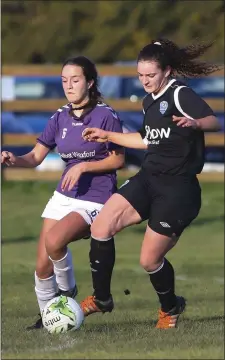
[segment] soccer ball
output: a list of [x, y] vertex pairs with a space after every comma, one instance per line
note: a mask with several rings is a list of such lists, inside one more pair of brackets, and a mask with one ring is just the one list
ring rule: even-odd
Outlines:
[[80, 327], [84, 320], [84, 315], [82, 310], [79, 304], [72, 298], [61, 295], [61, 296], [56, 297], [49, 301], [46, 305], [43, 311], [42, 316], [42, 320], [44, 328], [46, 328], [48, 332], [52, 334], [55, 333], [62, 333], [66, 332], [70, 330], [75, 330]]

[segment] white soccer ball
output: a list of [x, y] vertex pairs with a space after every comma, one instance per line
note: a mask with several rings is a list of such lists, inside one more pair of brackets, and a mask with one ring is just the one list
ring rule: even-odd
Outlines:
[[42, 320], [44, 328], [46, 328], [49, 333], [62, 333], [66, 332], [70, 330], [75, 330], [80, 327], [84, 320], [84, 314], [79, 304], [72, 298], [61, 295], [61, 296], [56, 297], [49, 301], [45, 307], [42, 314]]

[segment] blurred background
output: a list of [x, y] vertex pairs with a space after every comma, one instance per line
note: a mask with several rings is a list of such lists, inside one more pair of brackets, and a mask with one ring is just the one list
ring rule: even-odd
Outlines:
[[[116, 109], [123, 123], [124, 131], [135, 131], [140, 128], [142, 121], [141, 100], [145, 94], [136, 75], [135, 60], [140, 49], [151, 40], [161, 36], [169, 37], [181, 46], [197, 40], [215, 40], [215, 44], [204, 57], [205, 61], [224, 64], [224, 1], [208, 1], [204, 3], [200, 1], [178, 1], [174, 0], [162, 1], [51, 1], [18, 1], [2, 0], [2, 149], [12, 151], [18, 155], [29, 151], [35, 143], [36, 138], [54, 112], [66, 102], [60, 80], [61, 65], [68, 56], [81, 54], [89, 57], [96, 62], [99, 75], [99, 86], [106, 102]], [[209, 103], [218, 117], [222, 128], [220, 134], [206, 134], [206, 164], [203, 172], [219, 174], [223, 174], [224, 152], [224, 71], [222, 70], [209, 77], [198, 79], [188, 79], [187, 83]], [[35, 170], [6, 170], [5, 176], [11, 178], [36, 178], [38, 172], [42, 172], [41, 177], [52, 177], [59, 178], [57, 171], [61, 171], [64, 166], [56, 150]], [[126, 149], [126, 168], [135, 169], [139, 167], [144, 155], [144, 151]]]
[[[116, 243], [117, 255], [112, 284], [116, 310], [112, 315], [90, 317], [83, 328], [75, 334], [67, 334], [66, 338], [49, 337], [43, 332], [23, 333], [26, 326], [33, 323], [38, 312], [33, 286], [36, 257], [36, 245], [42, 224], [41, 213], [59, 181], [64, 165], [56, 151], [52, 152], [37, 169], [22, 169], [2, 168], [2, 296], [1, 347], [3, 359], [56, 359], [64, 357], [70, 359], [92, 358], [115, 359], [224, 359], [224, 69], [205, 78], [186, 80], [189, 85], [209, 103], [217, 115], [221, 125], [221, 131], [217, 133], [206, 133], [206, 162], [200, 178], [202, 193], [202, 208], [199, 216], [185, 231], [179, 243], [168, 256], [176, 271], [176, 290], [188, 298], [188, 308], [180, 324], [178, 332], [160, 334], [153, 329], [158, 305], [157, 299], [139, 265], [139, 254], [146, 223], [127, 228], [118, 235]], [[100, 89], [107, 103], [117, 110], [123, 123], [124, 131], [135, 131], [140, 128], [143, 119], [141, 102], [144, 94], [136, 74], [136, 56], [142, 47], [159, 36], [167, 37], [181, 45], [189, 44], [197, 39], [202, 41], [215, 40], [215, 44], [204, 56], [202, 60], [222, 65], [224, 61], [224, 1], [178, 1], [174, 0], [102, 1], [33, 0], [21, 1], [1, 0], [2, 22], [2, 111], [1, 116], [2, 148], [12, 151], [17, 155], [27, 153], [34, 145], [37, 137], [44, 128], [48, 120], [57, 109], [67, 103], [63, 93], [60, 77], [62, 63], [67, 57], [80, 54], [90, 57], [97, 65]], [[78, 301], [91, 293], [91, 278], [88, 255], [90, 244], [87, 239], [69, 245], [73, 256], [79, 290]], [[118, 172], [118, 185], [137, 172], [145, 152], [126, 149], [126, 167]], [[123, 290], [128, 287], [132, 293], [129, 297], [125, 296]]]

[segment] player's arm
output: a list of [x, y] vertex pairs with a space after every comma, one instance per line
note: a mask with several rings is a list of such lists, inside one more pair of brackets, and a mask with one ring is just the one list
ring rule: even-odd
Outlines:
[[205, 131], [219, 131], [221, 128], [220, 124], [218, 120], [214, 115], [210, 115], [199, 119], [196, 119], [196, 124], [198, 129]]
[[173, 121], [176, 122], [177, 122], [177, 126], [187, 127], [191, 127], [198, 130], [214, 132], [217, 131], [219, 131], [221, 128], [220, 124], [217, 118], [213, 115], [210, 115], [205, 117], [196, 119], [190, 119], [184, 116], [182, 117], [173, 116]]
[[182, 117], [173, 116], [173, 121], [175, 121], [178, 126], [186, 127], [190, 127], [204, 131], [218, 131], [221, 127], [219, 122], [213, 111], [205, 101], [197, 94], [191, 89], [187, 87], [183, 87], [185, 88], [180, 89], [178, 97], [178, 107], [180, 111], [183, 115]]
[[97, 128], [87, 128], [83, 131], [82, 136], [83, 138], [88, 141], [105, 142], [111, 142], [128, 148], [143, 149], [147, 149], [147, 145], [144, 143], [140, 133], [139, 132], [131, 133], [123, 133], [107, 131]]
[[1, 163], [5, 163], [8, 166], [20, 167], [27, 168], [33, 168], [39, 165], [40, 165], [47, 155], [49, 153], [50, 149], [43, 145], [39, 143], [37, 143], [35, 147], [28, 153], [24, 155], [20, 156], [16, 156], [12, 153], [7, 151], [3, 151], [1, 155]]
[[84, 168], [84, 172], [98, 172], [96, 173], [102, 172], [106, 172], [119, 169], [123, 167], [124, 165], [125, 159], [124, 150], [123, 148], [119, 148], [111, 151], [109, 156], [104, 159], [96, 161], [86, 162], [83, 163]]
[[118, 148], [111, 151], [109, 156], [106, 158], [101, 160], [95, 161], [85, 161], [75, 165], [72, 167], [70, 169], [67, 173], [63, 179], [61, 186], [61, 187], [63, 191], [68, 187], [69, 192], [74, 186], [77, 182], [82, 174], [90, 172], [93, 173], [106, 173], [110, 171], [119, 169], [119, 168], [123, 167], [124, 163], [124, 151], [122, 148]]
[[12, 153], [7, 151], [3, 151], [1, 155], [1, 162], [9, 166], [28, 168], [34, 168], [41, 164], [47, 155], [56, 145], [55, 140], [56, 128], [56, 124], [57, 118], [59, 114], [57, 111], [49, 120], [44, 130], [37, 140], [37, 143], [32, 150], [28, 153], [24, 155], [20, 156], [16, 156]]

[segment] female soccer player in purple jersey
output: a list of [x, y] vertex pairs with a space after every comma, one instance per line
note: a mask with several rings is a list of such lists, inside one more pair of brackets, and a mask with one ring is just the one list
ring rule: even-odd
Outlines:
[[150, 43], [140, 51], [137, 62], [137, 69], [140, 80], [147, 94], [143, 101], [143, 108], [144, 116], [143, 127], [139, 132], [127, 134], [114, 133], [99, 129], [86, 129], [83, 134], [84, 139], [92, 141], [109, 141], [127, 147], [143, 149], [147, 150], [141, 169], [136, 175], [124, 183], [117, 193], [109, 199], [91, 227], [91, 240], [90, 261], [93, 281], [94, 295], [87, 298], [80, 303], [86, 316], [97, 311], [103, 312], [112, 311], [113, 307], [113, 301], [110, 289], [111, 276], [114, 263], [114, 243], [113, 236], [124, 228], [148, 219], [148, 223], [143, 241], [140, 258], [141, 265], [148, 273], [152, 284], [158, 296], [161, 305], [157, 327], [163, 329], [172, 328], [176, 326], [178, 318], [185, 308], [185, 299], [181, 296], [175, 296], [174, 275], [174, 270], [171, 264], [164, 256], [173, 248], [183, 231], [197, 216], [201, 206], [201, 191], [196, 174], [201, 172], [204, 162], [204, 130], [216, 131], [219, 127], [219, 123], [210, 107], [192, 90], [174, 78], [175, 74], [187, 76], [197, 76], [206, 75], [216, 70], [217, 66], [197, 61], [196, 58], [204, 53], [211, 44], [197, 44], [182, 48], [167, 39]]
[[[71, 254], [67, 246], [70, 242], [86, 237], [90, 234], [90, 226], [96, 216], [102, 208], [104, 204], [117, 189], [116, 170], [122, 167], [124, 163], [124, 155], [122, 147], [109, 142], [97, 143], [90, 143], [82, 138], [82, 132], [87, 127], [98, 127], [106, 131], [122, 132], [120, 120], [114, 110], [102, 102], [100, 93], [97, 86], [97, 72], [94, 64], [87, 57], [79, 56], [67, 60], [62, 66], [62, 83], [65, 94], [69, 103], [57, 110], [55, 114], [51, 117], [32, 151], [22, 156], [16, 156], [9, 152], [3, 151], [1, 158], [1, 162], [9, 166], [33, 168], [41, 164], [49, 152], [56, 147], [66, 166], [55, 192], [47, 204], [42, 215], [43, 219], [43, 224], [38, 244], [35, 277], [35, 290], [41, 314], [47, 302], [59, 293], [73, 297], [77, 295], [77, 290]], [[41, 316], [34, 325], [27, 328], [34, 329], [43, 327]]]

